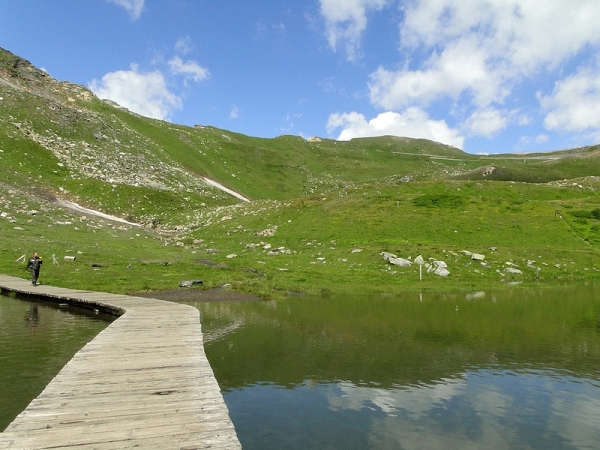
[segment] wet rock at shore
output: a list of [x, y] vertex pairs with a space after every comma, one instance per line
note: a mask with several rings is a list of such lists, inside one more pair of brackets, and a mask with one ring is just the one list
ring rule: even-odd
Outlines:
[[203, 283], [203, 281], [199, 280], [189, 280], [185, 281], [180, 281], [179, 283], [179, 287], [191, 287], [195, 285], [202, 285]]

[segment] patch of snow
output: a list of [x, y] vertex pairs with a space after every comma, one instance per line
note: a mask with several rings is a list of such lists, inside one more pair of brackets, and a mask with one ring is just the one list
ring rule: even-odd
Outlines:
[[215, 181], [205, 177], [201, 177], [205, 182], [225, 192], [230, 194], [239, 199], [246, 202], [250, 202], [250, 200], [238, 193], [228, 188]]
[[125, 220], [115, 216], [110, 215], [97, 211], [85, 208], [73, 202], [68, 201], [64, 200], [58, 200], [57, 203], [61, 206], [77, 211], [82, 212], [89, 214], [109, 220], [127, 224], [133, 226], [139, 227], [142, 225], [135, 223], [129, 222]]

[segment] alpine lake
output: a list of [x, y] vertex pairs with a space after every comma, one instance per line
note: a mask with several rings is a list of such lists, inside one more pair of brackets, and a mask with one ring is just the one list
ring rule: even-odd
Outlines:
[[[311, 298], [300, 295], [276, 301], [185, 302], [200, 309], [205, 349], [244, 449], [597, 449], [600, 441], [600, 282], [566, 284], [544, 289], [514, 289], [456, 294], [409, 293], [400, 296]], [[0, 430], [44, 387], [78, 349], [109, 323], [104, 319], [44, 304], [0, 297], [0, 411]], [[23, 400], [20, 390], [28, 391], [28, 400]]]

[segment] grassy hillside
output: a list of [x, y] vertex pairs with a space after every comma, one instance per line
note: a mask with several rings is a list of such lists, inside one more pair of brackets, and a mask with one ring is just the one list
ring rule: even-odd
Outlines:
[[[203, 279], [207, 288], [230, 283], [234, 289], [270, 297], [297, 291], [323, 295], [360, 289], [388, 294], [406, 290], [463, 290], [485, 285], [502, 285], [597, 277], [600, 272], [600, 197], [600, 146], [540, 154], [477, 156], [431, 141], [393, 137], [357, 139], [347, 142], [286, 136], [270, 139], [254, 138], [207, 126], [187, 127], [145, 118], [98, 98], [83, 87], [55, 80], [20, 58], [0, 49], [0, 272], [26, 277], [18, 258], [37, 249], [45, 258], [42, 282], [71, 287], [119, 292], [175, 288], [181, 279]], [[450, 274], [446, 277], [426, 273], [419, 282], [419, 266], [399, 267], [384, 260], [381, 251], [411, 260], [421, 254], [427, 263], [444, 261]], [[124, 224], [66, 207], [65, 200], [128, 221]], [[252, 200], [246, 203], [204, 181], [206, 177]], [[485, 260], [472, 259], [467, 252], [482, 254]], [[74, 262], [66, 262], [63, 256], [76, 255]], [[51, 262], [55, 253], [58, 265]]]

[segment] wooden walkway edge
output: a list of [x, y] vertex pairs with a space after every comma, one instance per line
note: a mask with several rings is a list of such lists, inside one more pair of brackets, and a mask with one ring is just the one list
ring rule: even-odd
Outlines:
[[30, 281], [0, 274], [0, 289], [4, 292], [13, 292], [112, 312], [120, 316], [73, 357], [43, 391], [0, 435], [0, 449], [56, 449], [68, 448], [105, 450], [110, 449], [242, 449], [220, 390], [205, 354], [198, 310], [190, 306], [160, 300], [69, 289], [40, 285], [33, 287]]

